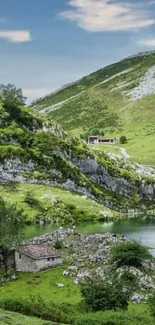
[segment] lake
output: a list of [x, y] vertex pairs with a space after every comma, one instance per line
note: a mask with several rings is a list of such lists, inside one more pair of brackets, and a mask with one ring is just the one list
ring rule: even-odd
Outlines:
[[[94, 223], [81, 224], [77, 225], [77, 231], [86, 235], [89, 235], [97, 233], [115, 233], [124, 235], [128, 238], [131, 238], [140, 241], [145, 245], [151, 248], [152, 248], [152, 253], [155, 257], [155, 217], [153, 218], [148, 218], [143, 217], [139, 218], [134, 218], [126, 220], [108, 223]], [[53, 231], [58, 229], [58, 226], [54, 225], [44, 225], [40, 226], [27, 226], [25, 229], [25, 238], [28, 239], [42, 235], [49, 232], [53, 232]], [[64, 226], [64, 228], [70, 227], [68, 226]]]

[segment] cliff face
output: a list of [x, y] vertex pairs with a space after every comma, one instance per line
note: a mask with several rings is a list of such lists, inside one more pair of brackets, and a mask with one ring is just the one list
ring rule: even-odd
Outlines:
[[[98, 162], [96, 157], [92, 158], [88, 157], [81, 159], [68, 157], [68, 161], [65, 153], [64, 156], [66, 158], [62, 158], [63, 153], [61, 151], [61, 158], [68, 167], [67, 171], [59, 166], [52, 166], [44, 168], [42, 171], [38, 172], [40, 166], [37, 161], [29, 160], [25, 162], [18, 157], [11, 159], [6, 159], [0, 163], [0, 183], [6, 183], [13, 182], [20, 183], [41, 184], [48, 185], [82, 193], [105, 204], [107, 206], [119, 210], [119, 204], [120, 206], [120, 211], [123, 207], [123, 202], [131, 207], [133, 205], [129, 203], [133, 198], [136, 192], [144, 202], [150, 200], [151, 205], [155, 195], [155, 186], [153, 181], [153, 177], [149, 179], [152, 183], [148, 184], [148, 180], [146, 176], [136, 174], [136, 169], [135, 172], [135, 180], [131, 181], [126, 178], [118, 176], [117, 177], [109, 173], [107, 167]], [[117, 173], [119, 169], [114, 163], [112, 173]], [[114, 200], [115, 194], [120, 196]], [[99, 184], [99, 190], [95, 188]], [[71, 172], [75, 169], [75, 173]], [[122, 169], [121, 172], [125, 170], [126, 169]]]

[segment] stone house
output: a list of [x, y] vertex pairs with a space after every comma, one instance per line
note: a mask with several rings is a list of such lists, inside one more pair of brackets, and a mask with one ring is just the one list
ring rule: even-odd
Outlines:
[[42, 245], [38, 244], [38, 245], [34, 244], [30, 244], [28, 245], [24, 245], [17, 248], [16, 247], [15, 254], [15, 267], [16, 271], [24, 272], [29, 273], [27, 272], [35, 273], [48, 269], [54, 268], [62, 264], [63, 260], [61, 255], [59, 251], [50, 246], [46, 245]]
[[117, 139], [115, 138], [105, 138], [102, 136], [99, 135], [95, 136], [89, 136], [88, 138], [88, 142], [89, 144], [93, 144], [97, 143], [96, 144], [100, 143], [111, 144], [115, 144], [117, 143]]

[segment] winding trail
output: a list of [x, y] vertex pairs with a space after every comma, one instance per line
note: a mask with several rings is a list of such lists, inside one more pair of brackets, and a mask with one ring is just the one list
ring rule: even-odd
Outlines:
[[130, 156], [126, 151], [126, 149], [121, 147], [117, 147], [119, 150], [120, 148], [121, 154], [125, 157], [123, 158], [129, 159], [130, 157]]
[[[119, 149], [122, 155], [125, 159], [130, 159], [130, 155], [126, 152], [126, 149], [118, 146], [114, 146], [111, 148], [115, 148]], [[111, 146], [108, 145], [104, 145], [107, 146], [108, 148]], [[109, 150], [109, 152], [110, 152], [110, 151]]]
[[[44, 108], [40, 110], [40, 114], [43, 114], [49, 111], [53, 111], [58, 109], [64, 104], [75, 98], [80, 96], [83, 93], [87, 91], [87, 89], [86, 89], [75, 95], [70, 97], [63, 101], [61, 101], [57, 103], [47, 107], [44, 107]], [[104, 84], [117, 77], [121, 75], [126, 74], [134, 69], [132, 68], [128, 69], [127, 69], [120, 72], [108, 78], [103, 81], [98, 83], [91, 87], [92, 89], [98, 87], [103, 84]]]
[[53, 111], [59, 109], [62, 105], [75, 98], [81, 95], [81, 94], [85, 92], [86, 91], [83, 91], [81, 92], [76, 95], [72, 96], [69, 98], [63, 101], [59, 102], [58, 103], [42, 109], [42, 110], [38, 113], [43, 114], [49, 111]]

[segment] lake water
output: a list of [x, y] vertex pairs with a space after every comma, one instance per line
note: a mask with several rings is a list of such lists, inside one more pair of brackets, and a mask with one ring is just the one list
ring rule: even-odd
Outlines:
[[[127, 238], [131, 238], [140, 241], [145, 245], [151, 248], [152, 248], [152, 253], [155, 257], [155, 217], [147, 219], [149, 218], [140, 217], [142, 218], [129, 219], [127, 220], [108, 223], [79, 224], [77, 227], [77, 231], [86, 235], [89, 235], [97, 233], [113, 233], [122, 234], [126, 236]], [[46, 233], [51, 232], [58, 229], [58, 226], [54, 225], [45, 225], [41, 226], [30, 226], [26, 227], [25, 232], [25, 238], [28, 239], [39, 236]], [[67, 228], [67, 225], [66, 227], [63, 228]]]

